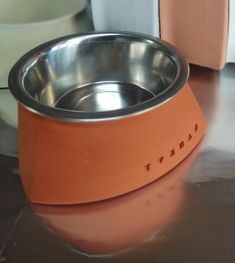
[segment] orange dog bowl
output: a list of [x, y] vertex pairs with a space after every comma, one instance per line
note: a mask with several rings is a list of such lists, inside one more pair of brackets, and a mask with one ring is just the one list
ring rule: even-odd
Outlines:
[[20, 172], [26, 193], [32, 202], [48, 204], [71, 204], [91, 202], [106, 199], [126, 193], [149, 183], [164, 175], [186, 157], [198, 143], [204, 132], [206, 124], [204, 117], [187, 83], [188, 67], [185, 61], [173, 47], [162, 41], [147, 36], [125, 33], [96, 33], [83, 35], [67, 36], [44, 44], [29, 52], [16, 63], [9, 76], [9, 84], [11, 91], [19, 102], [19, 160]]

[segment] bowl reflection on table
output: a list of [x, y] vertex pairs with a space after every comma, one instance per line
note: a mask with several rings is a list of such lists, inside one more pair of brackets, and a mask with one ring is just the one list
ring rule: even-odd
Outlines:
[[197, 154], [197, 148], [179, 165], [165, 176], [153, 183], [138, 190], [120, 197], [100, 202], [90, 204], [73, 206], [49, 206], [32, 204], [33, 211], [47, 222], [48, 227], [54, 231], [71, 245], [76, 247], [80, 251], [87, 254], [100, 255], [121, 252], [139, 246], [144, 243], [157, 241], [160, 236], [161, 230], [175, 220], [182, 209], [186, 200], [184, 180]]

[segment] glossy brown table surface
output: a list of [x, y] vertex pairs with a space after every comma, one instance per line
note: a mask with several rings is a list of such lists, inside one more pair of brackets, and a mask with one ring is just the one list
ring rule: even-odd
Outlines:
[[[199, 146], [176, 168], [159, 180], [143, 188], [118, 198], [87, 205], [58, 207], [33, 205], [26, 200], [17, 169], [17, 158], [0, 155], [0, 262], [23, 263], [32, 262], [36, 263], [53, 262], [61, 263], [86, 262], [156, 262], [161, 263], [190, 262], [235, 263], [235, 120], [235, 65], [229, 64], [220, 72], [194, 66], [191, 67], [191, 73], [189, 82], [208, 120], [208, 128], [205, 136]], [[17, 131], [1, 119], [0, 124], [0, 147], [16, 151]]]

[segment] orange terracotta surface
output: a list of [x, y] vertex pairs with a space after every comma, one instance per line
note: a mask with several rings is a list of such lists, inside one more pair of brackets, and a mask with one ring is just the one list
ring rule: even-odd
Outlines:
[[228, 0], [179, 0], [175, 1], [171, 0], [161, 0], [160, 4], [161, 38], [176, 46], [187, 59], [191, 63], [215, 69], [222, 69], [226, 62], [228, 30]]
[[84, 253], [97, 255], [119, 253], [130, 249], [134, 249], [142, 244], [157, 240], [162, 238], [161, 231], [177, 219], [178, 215], [181, 214], [187, 204], [187, 186], [185, 180], [198, 152], [198, 146], [180, 165], [159, 180], [139, 190], [123, 196], [109, 200], [84, 205], [62, 206], [49, 206], [32, 204], [31, 206], [34, 212], [45, 220], [48, 228]]
[[134, 116], [117, 120], [103, 122], [89, 123], [59, 121], [40, 116], [19, 105], [19, 161], [20, 173], [27, 196], [33, 202], [45, 204], [74, 204], [90, 202], [106, 199], [126, 193], [139, 188], [155, 180], [165, 174], [174, 167], [188, 155], [200, 140], [205, 131], [206, 123], [204, 116], [187, 83], [179, 92], [165, 103], [148, 112]]

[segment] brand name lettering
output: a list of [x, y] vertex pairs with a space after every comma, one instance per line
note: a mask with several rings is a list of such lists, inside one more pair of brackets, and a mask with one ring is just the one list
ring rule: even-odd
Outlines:
[[[186, 138], [186, 139], [179, 141], [177, 147], [170, 148], [168, 152], [169, 153], [166, 153], [157, 158], [159, 164], [164, 164], [164, 163], [167, 159], [168, 158], [174, 158], [177, 154], [178, 152], [182, 151], [187, 144], [193, 139], [194, 135], [198, 132], [199, 128], [198, 124], [195, 124], [193, 128], [193, 131], [189, 133], [188, 134]], [[145, 163], [144, 168], [147, 172], [151, 170], [152, 162], [151, 164], [150, 162], [146, 164]]]

